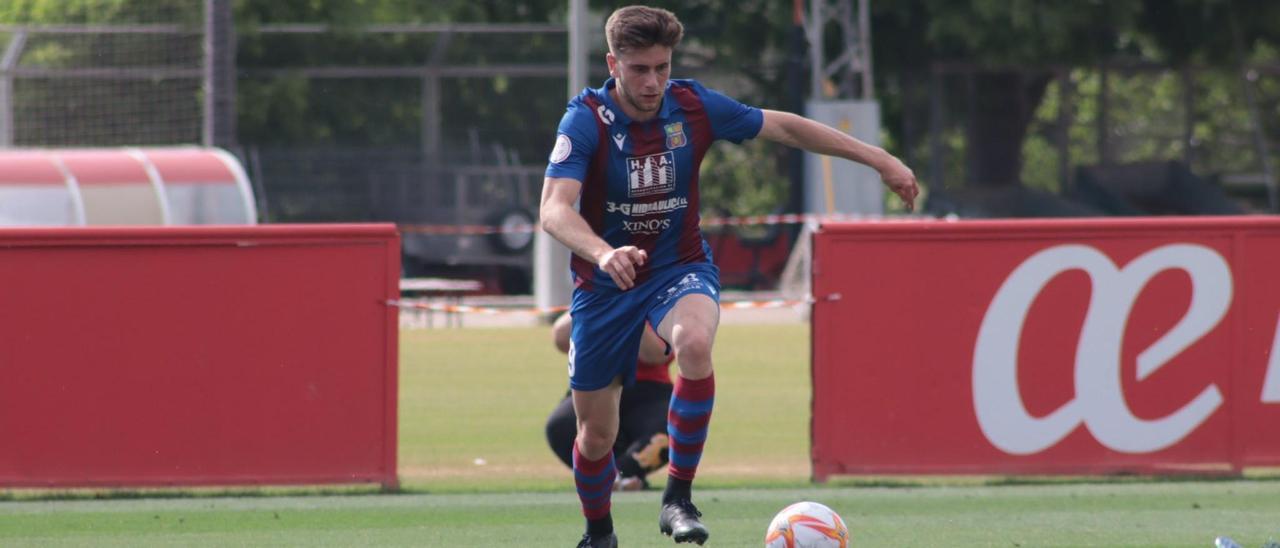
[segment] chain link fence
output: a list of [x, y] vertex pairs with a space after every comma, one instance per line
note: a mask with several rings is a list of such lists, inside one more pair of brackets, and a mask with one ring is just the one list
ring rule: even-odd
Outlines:
[[203, 33], [201, 26], [201, 0], [185, 0], [186, 9], [139, 9], [122, 17], [123, 21], [110, 25], [36, 24], [0, 24], [0, 146], [90, 146], [155, 145], [200, 142], [203, 119], [202, 105]]
[[[135, 9], [110, 25], [10, 23], [0, 25], [0, 146], [105, 146], [213, 143], [225, 146], [240, 157], [256, 187], [263, 222], [391, 221], [407, 225], [491, 225], [511, 211], [535, 212], [545, 158], [566, 99], [567, 29], [555, 24], [419, 24], [356, 26], [308, 24], [265, 24], [244, 28], [206, 24], [208, 4], [201, 0], [172, 0]], [[1269, 168], [1280, 157], [1280, 64], [1254, 63], [1243, 76], [1236, 67], [1176, 68], [1117, 62], [1099, 67], [981, 67], [957, 63], [881, 77], [879, 94], [894, 127], [887, 145], [906, 158], [926, 185], [929, 212], [972, 216], [1117, 213], [1081, 189], [1106, 178], [1109, 166], [1155, 165], [1138, 177], [1186, 181], [1224, 194], [1242, 211], [1276, 210], [1275, 177]], [[1008, 85], [1041, 87], [1004, 107], [1018, 112], [1025, 131], [1006, 132], [1005, 148], [1022, 157], [1017, 188], [1034, 194], [1042, 207], [972, 207], [967, 195], [983, 191], [972, 143], [991, 137], [973, 125], [990, 93], [983, 83], [993, 70], [1009, 77]], [[406, 265], [416, 270], [500, 267], [528, 273], [529, 255], [482, 236], [406, 235]], [[221, 118], [231, 135], [210, 140], [210, 126]], [[690, 67], [676, 67], [679, 77], [716, 77]], [[235, 64], [219, 72], [209, 46]], [[205, 95], [210, 88], [233, 91], [220, 104]], [[591, 86], [605, 78], [602, 63], [592, 63]], [[594, 35], [593, 59], [603, 55], [603, 39]]]

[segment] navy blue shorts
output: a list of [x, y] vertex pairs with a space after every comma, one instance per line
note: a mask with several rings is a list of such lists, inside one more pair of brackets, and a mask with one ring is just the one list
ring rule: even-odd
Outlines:
[[573, 319], [568, 364], [571, 389], [588, 392], [606, 387], [616, 378], [621, 378], [625, 386], [633, 383], [640, 341], [646, 321], [656, 328], [680, 298], [694, 293], [706, 295], [719, 304], [720, 285], [718, 268], [709, 262], [675, 266], [626, 291], [614, 290], [598, 293], [575, 289], [570, 310]]

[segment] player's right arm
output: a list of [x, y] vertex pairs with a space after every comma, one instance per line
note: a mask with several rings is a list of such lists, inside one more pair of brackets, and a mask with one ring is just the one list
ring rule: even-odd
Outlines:
[[646, 252], [634, 246], [625, 246], [614, 248], [593, 231], [574, 206], [580, 192], [582, 183], [574, 179], [558, 177], [546, 177], [544, 183], [540, 208], [540, 220], [542, 229], [568, 247], [572, 252], [594, 263], [609, 276], [620, 289], [627, 290], [634, 286], [637, 267], [643, 265], [647, 258]]

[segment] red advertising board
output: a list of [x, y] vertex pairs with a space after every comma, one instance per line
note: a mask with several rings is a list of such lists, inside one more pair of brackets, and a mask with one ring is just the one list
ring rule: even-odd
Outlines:
[[396, 484], [397, 318], [387, 301], [398, 297], [399, 241], [393, 225], [280, 225], [244, 227], [0, 229], [0, 428], [0, 487], [36, 487], [367, 483]]
[[814, 237], [812, 462], [815, 479], [847, 473], [1081, 473], [1234, 472], [1246, 466], [1280, 465], [1280, 219], [1267, 217], [864, 223], [825, 225]]

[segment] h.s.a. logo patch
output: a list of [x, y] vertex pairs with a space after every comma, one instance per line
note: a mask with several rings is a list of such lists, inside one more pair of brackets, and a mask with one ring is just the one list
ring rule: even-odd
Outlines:
[[687, 139], [683, 129], [683, 122], [675, 122], [664, 126], [664, 130], [666, 137], [666, 148], [671, 149], [679, 148], [687, 145]]
[[674, 153], [669, 151], [662, 153], [640, 157], [627, 157], [628, 183], [628, 196], [632, 198], [668, 193], [675, 189], [676, 178]]

